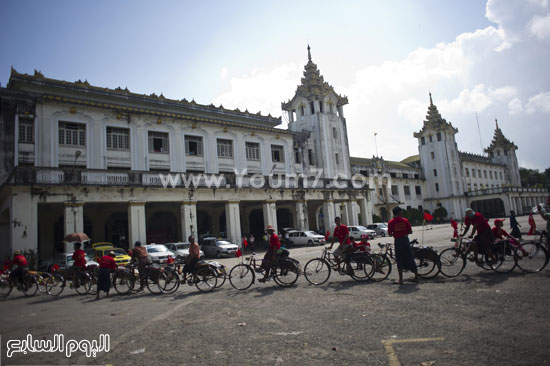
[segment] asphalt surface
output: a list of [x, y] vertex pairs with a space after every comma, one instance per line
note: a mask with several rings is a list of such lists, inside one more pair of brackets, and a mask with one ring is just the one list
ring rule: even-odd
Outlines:
[[[349, 277], [334, 273], [326, 284], [318, 286], [309, 285], [302, 276], [292, 288], [281, 288], [271, 281], [265, 284], [255, 283], [249, 290], [237, 291], [227, 284], [211, 293], [204, 294], [185, 284], [173, 295], [153, 295], [146, 292], [123, 296], [114, 295], [97, 301], [91, 296], [80, 296], [67, 288], [59, 298], [39, 295], [28, 299], [16, 292], [0, 302], [1, 365], [48, 364], [134, 365], [139, 364], [175, 365], [419, 365], [550, 365], [550, 301], [550, 267], [537, 274], [523, 274], [517, 269], [509, 274], [497, 274], [468, 263], [463, 275], [453, 279], [438, 277], [416, 283], [406, 281], [404, 285], [394, 285], [389, 279], [380, 283], [357, 283]], [[110, 350], [89, 358], [77, 350], [69, 359], [59, 352], [15, 354], [9, 359], [6, 354], [8, 340], [25, 339], [30, 334], [35, 339], [53, 339], [54, 334], [63, 334], [65, 340], [98, 340], [100, 334], [110, 334]], [[424, 243], [438, 247], [449, 247], [450, 225], [436, 225], [433, 229], [424, 231]], [[322, 247], [291, 249], [291, 255], [302, 263], [321, 254]], [[411, 237], [421, 239], [421, 228], [415, 228]], [[221, 259], [230, 268], [239, 259]], [[396, 271], [389, 277], [396, 278]]]

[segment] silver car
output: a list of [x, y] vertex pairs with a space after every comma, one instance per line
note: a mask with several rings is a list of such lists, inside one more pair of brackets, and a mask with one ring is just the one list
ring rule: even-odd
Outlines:
[[388, 231], [387, 224], [383, 223], [377, 223], [375, 224], [367, 225], [367, 229], [374, 230], [378, 236], [380, 236], [384, 237], [388, 235]]
[[323, 245], [325, 242], [325, 237], [316, 233], [312, 231], [290, 231], [287, 233], [288, 237], [288, 241], [294, 246], [299, 246], [306, 245], [310, 246], [319, 245]]
[[360, 240], [362, 235], [367, 234], [369, 238], [370, 239], [374, 239], [372, 238], [376, 237], [376, 232], [373, 230], [368, 229], [362, 226], [348, 226], [350, 238], [356, 240]]
[[[185, 258], [189, 255], [189, 251], [190, 243], [188, 242], [178, 242], [174, 243], [168, 243], [164, 245], [174, 254], [175, 258], [176, 257], [180, 256]], [[200, 258], [204, 257], [204, 253], [201, 249], [200, 252]]]
[[235, 257], [237, 252], [238, 246], [226, 240], [210, 237], [208, 238], [204, 238], [201, 247], [207, 257], [213, 257], [217, 258], [226, 257]]

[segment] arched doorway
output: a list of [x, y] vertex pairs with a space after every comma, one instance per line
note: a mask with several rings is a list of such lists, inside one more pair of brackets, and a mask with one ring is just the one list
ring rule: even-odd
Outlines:
[[177, 226], [177, 220], [175, 216], [170, 212], [155, 212], [149, 219], [147, 225], [147, 243], [157, 243], [161, 244], [166, 243], [173, 242], [178, 240], [177, 233], [178, 233]]
[[116, 247], [129, 248], [128, 237], [128, 218], [127, 214], [123, 213], [115, 213], [108, 217], [105, 223], [105, 240], [112, 243]]
[[265, 229], [263, 215], [263, 210], [261, 209], [255, 209], [250, 212], [249, 217], [249, 223], [250, 231], [255, 237], [256, 238], [260, 238], [264, 235]]
[[294, 227], [293, 215], [289, 208], [281, 208], [277, 210], [277, 224], [278, 228], [277, 228], [280, 232], [283, 228], [287, 228]]
[[[197, 228], [199, 235], [208, 234], [212, 234], [212, 221], [210, 215], [205, 211], [199, 210], [201, 211], [197, 211], [197, 224], [198, 228]], [[188, 240], [184, 237], [184, 241]]]
[[381, 207], [380, 210], [381, 217], [383, 222], [387, 222], [388, 220], [388, 213], [386, 207]]

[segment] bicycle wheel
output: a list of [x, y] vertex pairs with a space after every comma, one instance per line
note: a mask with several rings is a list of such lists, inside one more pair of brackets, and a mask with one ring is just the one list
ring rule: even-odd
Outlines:
[[439, 256], [441, 267], [440, 271], [444, 276], [449, 278], [456, 277], [461, 274], [466, 264], [466, 260], [464, 256], [455, 248], [449, 248], [442, 251]]
[[124, 270], [125, 271], [116, 271], [113, 277], [113, 286], [118, 294], [123, 295], [127, 295], [131, 293], [133, 287], [132, 280], [132, 276], [129, 272]]
[[238, 290], [246, 290], [251, 286], [255, 279], [255, 274], [253, 269], [248, 265], [241, 263], [233, 267], [229, 273], [229, 281], [232, 287]]
[[88, 293], [91, 285], [91, 279], [89, 275], [85, 272], [82, 271], [78, 272], [73, 280], [73, 285], [75, 290], [78, 294], [83, 295]]
[[88, 274], [89, 280], [89, 285], [87, 289], [87, 293], [93, 295], [97, 294], [97, 284], [98, 272], [98, 268], [93, 268], [95, 269], [89, 270], [86, 273]]
[[311, 284], [316, 285], [320, 285], [326, 282], [329, 278], [331, 273], [331, 269], [329, 263], [325, 260], [321, 258], [314, 258], [307, 262], [304, 268], [304, 275], [307, 281]]
[[55, 272], [48, 278], [47, 282], [48, 280], [46, 287], [47, 293], [52, 296], [56, 296], [60, 295], [63, 291], [65, 287], [65, 279], [60, 273], [56, 272]]
[[549, 254], [545, 247], [536, 241], [530, 241], [521, 244], [516, 250], [516, 254], [518, 259], [517, 265], [523, 272], [530, 273], [535, 273], [540, 271], [545, 268], [549, 260]]
[[162, 293], [161, 289], [159, 285], [160, 277], [162, 272], [156, 268], [152, 267], [150, 267], [147, 272], [147, 275], [146, 282], [148, 290], [153, 294], [160, 294]]
[[497, 243], [492, 249], [494, 255], [497, 260], [498, 261], [490, 266], [495, 272], [500, 273], [508, 273], [512, 271], [516, 267], [518, 260], [516, 256], [516, 252], [514, 247], [508, 243]]
[[202, 292], [209, 292], [216, 288], [217, 284], [217, 272], [210, 267], [206, 266], [198, 269], [194, 276], [195, 285], [198, 290]]
[[299, 275], [299, 271], [297, 266], [292, 263], [284, 262], [278, 265], [272, 267], [272, 275], [274, 280], [279, 286], [284, 287], [289, 287], [296, 283]]
[[372, 264], [373, 270], [372, 275], [370, 279], [376, 282], [379, 282], [387, 279], [392, 270], [392, 264], [389, 258], [384, 254], [370, 254], [370, 260]]
[[13, 286], [11, 282], [7, 276], [2, 276], [0, 279], [0, 296], [5, 297], [7, 297], [11, 292], [13, 288]]
[[358, 255], [352, 255], [349, 262], [349, 268], [351, 269], [350, 276], [356, 281], [360, 282], [369, 280], [373, 273], [374, 267], [370, 259], [367, 254], [360, 254]]
[[415, 257], [414, 259], [416, 264], [417, 270], [418, 275], [422, 278], [426, 278], [426, 279], [435, 277], [439, 272], [439, 266], [437, 262], [432, 259], [426, 258], [421, 258]]
[[222, 266], [218, 268], [213, 269], [216, 271], [218, 279], [217, 283], [217, 287], [220, 288], [225, 283], [227, 276], [227, 274], [225, 266]]
[[159, 287], [163, 293], [170, 294], [175, 293], [178, 289], [180, 285], [180, 278], [176, 270], [172, 270], [165, 271], [161, 273], [159, 280]]
[[27, 274], [24, 278], [24, 283], [22, 289], [23, 294], [28, 297], [33, 296], [38, 292], [38, 282], [34, 276], [32, 275]]
[[37, 273], [36, 276], [37, 281], [38, 285], [38, 291], [41, 293], [47, 293], [47, 287], [48, 281], [51, 276], [51, 274], [46, 272], [41, 272], [43, 273]]

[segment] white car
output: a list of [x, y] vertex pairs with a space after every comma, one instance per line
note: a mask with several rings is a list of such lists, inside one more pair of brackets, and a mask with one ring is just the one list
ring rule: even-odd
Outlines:
[[388, 235], [388, 231], [387, 224], [383, 223], [374, 223], [376, 224], [367, 225], [367, 229], [374, 230], [378, 236], [380, 236], [384, 237]]
[[292, 243], [292, 245], [296, 246], [309, 245], [307, 246], [322, 245], [325, 243], [325, 237], [316, 233], [312, 231], [290, 231], [286, 234], [288, 234], [288, 241]]
[[[176, 257], [180, 256], [185, 258], [189, 255], [189, 251], [190, 243], [188, 242], [177, 242], [175, 243], [169, 243], [165, 244], [165, 245], [169, 251], [170, 250], [174, 255]], [[200, 258], [204, 257], [204, 253], [201, 249], [200, 252]]]
[[146, 248], [150, 262], [154, 264], [158, 264], [167, 263], [169, 257], [174, 258], [174, 254], [166, 248], [166, 246], [158, 244], [152, 244], [143, 246]]
[[221, 258], [222, 256], [227, 257], [235, 257], [238, 247], [238, 246], [226, 240], [220, 239], [213, 237], [208, 237], [203, 239], [202, 249], [207, 257], [212, 257]]
[[360, 240], [362, 235], [367, 234], [369, 238], [369, 239], [373, 239], [376, 235], [376, 231], [368, 229], [362, 226], [348, 226], [350, 238], [356, 240]]
[[[41, 269], [46, 270], [50, 265], [57, 264], [61, 268], [68, 268], [72, 267], [74, 263], [73, 257], [73, 252], [64, 253], [58, 254], [53, 258], [44, 261], [40, 263]], [[97, 262], [91, 259], [87, 254], [85, 258], [86, 260], [86, 266], [100, 266]]]

